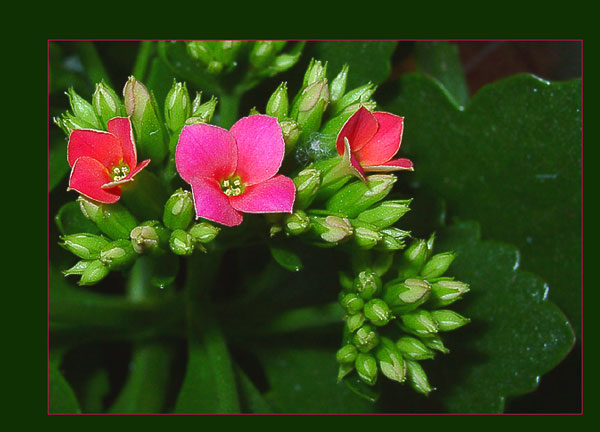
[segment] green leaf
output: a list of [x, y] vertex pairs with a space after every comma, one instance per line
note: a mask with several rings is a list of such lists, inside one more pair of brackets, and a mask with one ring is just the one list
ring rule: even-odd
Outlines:
[[306, 45], [311, 56], [319, 60], [328, 62], [328, 75], [333, 79], [345, 63], [350, 66], [346, 89], [350, 90], [369, 81], [378, 84], [386, 80], [391, 73], [391, 58], [398, 42], [382, 41], [322, 41]]
[[271, 413], [272, 410], [269, 404], [254, 384], [248, 377], [241, 368], [236, 367], [236, 375], [242, 407], [242, 412], [253, 413]]
[[80, 413], [81, 411], [77, 399], [73, 390], [60, 372], [56, 363], [50, 361], [49, 368], [49, 413]]
[[410, 157], [415, 164], [414, 183], [420, 187], [417, 193], [441, 196], [446, 200], [449, 214], [480, 221], [484, 235], [516, 244], [523, 254], [522, 267], [543, 276], [551, 286], [551, 297], [565, 312], [578, 332], [581, 306], [580, 251], [581, 179], [580, 175], [581, 145], [580, 80], [550, 83], [529, 75], [521, 75], [502, 80], [481, 89], [463, 112], [437, 81], [422, 75], [411, 74], [402, 76], [399, 82], [400, 94], [386, 106], [387, 110], [406, 117], [401, 155]]
[[271, 254], [275, 261], [284, 268], [292, 272], [296, 272], [300, 271], [303, 267], [301, 259], [295, 253], [288, 249], [271, 245], [270, 248]]
[[62, 206], [59, 210], [55, 218], [55, 221], [60, 232], [64, 235], [83, 233], [100, 234], [100, 231], [97, 226], [82, 214], [79, 204], [75, 201], [70, 201]]
[[357, 396], [343, 383], [336, 383], [338, 365], [335, 359], [335, 347], [324, 348], [297, 347], [291, 348], [283, 347], [260, 350], [259, 355], [266, 374], [270, 390], [265, 394], [266, 398], [278, 412], [293, 413], [366, 413], [375, 411], [375, 405]]
[[457, 45], [451, 44], [445, 41], [424, 41], [415, 43], [417, 64], [419, 71], [438, 80], [441, 84], [455, 100], [458, 105], [465, 106], [469, 100], [469, 92], [461, 63]]
[[445, 344], [452, 352], [424, 365], [432, 385], [439, 389], [429, 397], [441, 403], [445, 411], [458, 412], [502, 412], [507, 398], [533, 391], [537, 388], [540, 376], [552, 369], [566, 356], [574, 342], [573, 332], [565, 316], [558, 307], [547, 299], [548, 287], [539, 277], [520, 270], [519, 251], [513, 246], [489, 240], [481, 241], [478, 224], [472, 222], [464, 222], [443, 230], [436, 244], [437, 250], [453, 250], [458, 254], [448, 272], [460, 280], [469, 283], [471, 290], [462, 301], [453, 304], [453, 309], [472, 320], [470, 324], [459, 330], [444, 334]]

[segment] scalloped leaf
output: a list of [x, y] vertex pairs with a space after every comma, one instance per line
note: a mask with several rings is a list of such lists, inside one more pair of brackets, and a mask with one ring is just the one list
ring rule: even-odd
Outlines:
[[581, 262], [580, 249], [581, 223], [581, 112], [581, 80], [551, 83], [530, 75], [518, 75], [486, 86], [478, 92], [464, 110], [457, 106], [445, 88], [434, 79], [418, 74], [406, 74], [399, 79], [399, 95], [386, 105], [386, 109], [406, 117], [402, 153], [415, 162], [414, 185], [420, 189], [417, 194], [433, 194], [446, 199], [449, 214], [480, 221], [484, 235], [514, 243], [523, 253], [523, 267], [545, 277], [552, 288], [551, 296], [566, 312], [577, 332], [580, 324]]

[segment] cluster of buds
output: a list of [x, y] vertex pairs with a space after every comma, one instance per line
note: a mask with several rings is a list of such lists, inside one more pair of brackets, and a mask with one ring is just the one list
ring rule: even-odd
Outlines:
[[405, 250], [397, 267], [397, 276], [385, 283], [377, 273], [369, 269], [362, 270], [354, 280], [343, 279], [343, 289], [339, 296], [339, 302], [346, 313], [342, 346], [335, 355], [339, 365], [338, 382], [354, 371], [362, 381], [369, 385], [375, 385], [380, 371], [388, 379], [402, 383], [407, 380], [415, 390], [426, 395], [433, 390], [423, 369], [419, 362], [434, 358], [435, 352], [448, 353], [439, 333], [454, 330], [468, 323], [469, 319], [445, 307], [460, 299], [470, 289], [467, 284], [443, 275], [454, 259], [454, 254], [449, 252], [432, 255], [434, 236], [427, 241], [417, 240]]

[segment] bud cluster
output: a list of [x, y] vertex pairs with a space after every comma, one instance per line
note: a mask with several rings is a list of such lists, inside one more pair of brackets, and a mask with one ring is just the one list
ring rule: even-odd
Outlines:
[[[348, 278], [342, 278], [343, 288], [339, 295], [339, 303], [346, 313], [342, 346], [335, 355], [339, 365], [338, 382], [353, 371], [367, 385], [374, 385], [380, 372], [389, 379], [402, 383], [408, 381], [415, 390], [426, 395], [433, 390], [419, 361], [434, 359], [435, 352], [449, 353], [439, 333], [455, 330], [468, 323], [469, 319], [445, 307], [458, 300], [469, 291], [468, 284], [443, 276], [454, 258], [454, 254], [449, 252], [432, 255], [433, 237], [429, 241], [417, 240], [402, 254], [401, 261], [397, 268], [398, 276], [384, 282], [376, 272], [370, 269], [361, 270], [351, 284]], [[373, 213], [366, 213], [363, 219], [371, 218]]]

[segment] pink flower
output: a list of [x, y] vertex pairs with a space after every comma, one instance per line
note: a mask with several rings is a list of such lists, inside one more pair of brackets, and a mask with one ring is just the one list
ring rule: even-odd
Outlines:
[[276, 118], [264, 115], [253, 115], [241, 119], [233, 125], [229, 131], [213, 125], [205, 124], [197, 124], [185, 126], [180, 134], [176, 150], [176, 162], [177, 170], [182, 178], [191, 185], [197, 217], [201, 217], [228, 226], [235, 226], [241, 224], [243, 220], [242, 213], [291, 213], [295, 197], [295, 185], [291, 179], [282, 175], [276, 175], [283, 161], [285, 146], [281, 129]]
[[375, 171], [382, 172], [402, 170], [413, 170], [413, 163], [407, 159], [392, 159], [399, 149], [401, 144], [404, 118], [385, 112], [371, 112], [362, 105], [346, 122], [338, 134], [336, 143], [338, 153], [348, 159], [359, 176], [365, 179], [365, 171]]
[[108, 132], [88, 129], [79, 129], [73, 130], [69, 138], [67, 153], [68, 162], [72, 169], [70, 176], [68, 190], [74, 190], [91, 199], [104, 203], [115, 203], [121, 198], [121, 185], [133, 181], [133, 177], [149, 164], [149, 159], [137, 164], [137, 153], [130, 120], [128, 117], [116, 117], [108, 121], [107, 126]]

